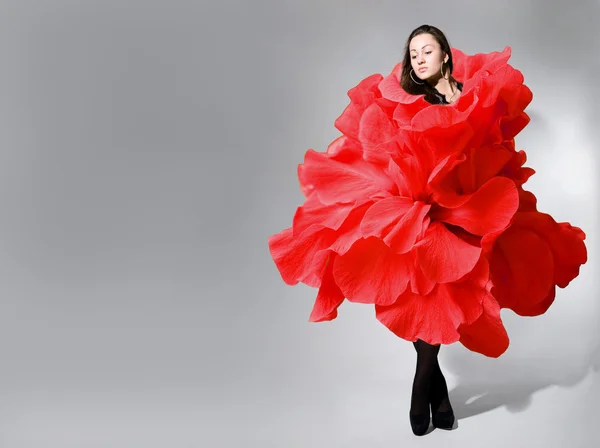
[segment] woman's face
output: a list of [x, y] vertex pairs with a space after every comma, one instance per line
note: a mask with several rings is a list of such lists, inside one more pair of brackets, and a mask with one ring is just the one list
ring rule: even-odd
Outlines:
[[441, 68], [442, 62], [447, 62], [449, 55], [444, 55], [436, 39], [430, 34], [420, 34], [412, 39], [409, 45], [410, 56], [411, 60], [411, 65], [417, 78], [424, 80], [434, 77], [441, 76]]

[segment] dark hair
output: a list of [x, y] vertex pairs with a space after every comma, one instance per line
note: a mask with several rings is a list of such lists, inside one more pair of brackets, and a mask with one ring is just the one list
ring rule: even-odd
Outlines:
[[[451, 84], [457, 82], [452, 75], [453, 67], [453, 59], [449, 43], [446, 37], [442, 31], [436, 27], [426, 24], [420, 26], [411, 32], [407, 40], [404, 50], [404, 57], [402, 63], [402, 70], [400, 80], [400, 84], [403, 89], [410, 94], [418, 95], [425, 94], [424, 99], [432, 104], [440, 102], [436, 96], [437, 91], [423, 80], [423, 84], [417, 84], [411, 77], [411, 70], [412, 70], [409, 46], [411, 41], [415, 36], [423, 34], [431, 34], [439, 44], [442, 52], [448, 55], [448, 61], [444, 64], [447, 68], [449, 75], [449, 80]], [[420, 82], [419, 78], [415, 78]]]

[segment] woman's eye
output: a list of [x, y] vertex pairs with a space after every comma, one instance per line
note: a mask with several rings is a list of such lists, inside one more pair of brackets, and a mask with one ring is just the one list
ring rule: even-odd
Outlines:
[[430, 51], [426, 52], [426, 54], [431, 54], [432, 52], [433, 51]]

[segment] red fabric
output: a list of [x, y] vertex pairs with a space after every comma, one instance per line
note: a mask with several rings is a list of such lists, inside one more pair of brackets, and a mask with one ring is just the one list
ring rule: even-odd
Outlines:
[[470, 350], [498, 358], [510, 345], [499, 311], [506, 307], [523, 316], [542, 315], [555, 300], [557, 287], [565, 288], [579, 273], [580, 266], [587, 261], [584, 231], [538, 211], [535, 196], [522, 188], [534, 171], [524, 166], [526, 153], [516, 150], [514, 138], [530, 121], [524, 110], [533, 97], [520, 72], [509, 65], [510, 47], [501, 52], [469, 56], [454, 48], [454, 77], [463, 83], [463, 93], [453, 105], [431, 105], [421, 96], [409, 95], [399, 86], [400, 63], [386, 77], [376, 74], [366, 78], [348, 92], [350, 103], [334, 124], [342, 134], [323, 152], [308, 150], [303, 163], [298, 168], [299, 185], [306, 199], [293, 216], [292, 227], [268, 238], [271, 255], [284, 281], [291, 285], [302, 282], [319, 290], [309, 321], [328, 321], [337, 317], [337, 308], [345, 301], [374, 305], [377, 319], [399, 337], [412, 341], [420, 339], [432, 344], [461, 343]]

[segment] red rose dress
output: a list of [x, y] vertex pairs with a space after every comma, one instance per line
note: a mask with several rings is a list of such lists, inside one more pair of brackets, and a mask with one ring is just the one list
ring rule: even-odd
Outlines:
[[500, 308], [508, 308], [525, 317], [543, 314], [554, 301], [557, 286], [563, 288], [579, 274], [580, 266], [587, 261], [584, 231], [536, 210], [536, 197], [522, 186], [535, 171], [525, 167], [525, 151], [516, 151], [514, 138], [530, 121], [524, 110], [533, 97], [520, 72], [508, 64], [510, 46], [503, 51], [471, 56], [452, 48], [455, 69], [452, 76], [463, 83], [462, 95], [451, 105], [430, 104], [422, 96], [409, 95], [399, 85], [401, 63], [386, 77], [376, 74], [366, 78], [348, 92], [351, 101], [334, 125], [343, 134], [331, 143], [324, 153], [309, 149], [298, 169], [299, 184], [306, 200], [295, 213], [291, 227], [269, 238], [270, 253], [284, 281], [291, 286], [300, 282], [319, 289], [309, 321], [315, 322], [333, 320], [342, 301], [374, 305], [377, 319], [398, 336], [409, 341], [423, 340], [431, 344], [450, 344], [458, 341], [471, 351], [498, 358], [508, 348], [509, 339], [500, 317]]

